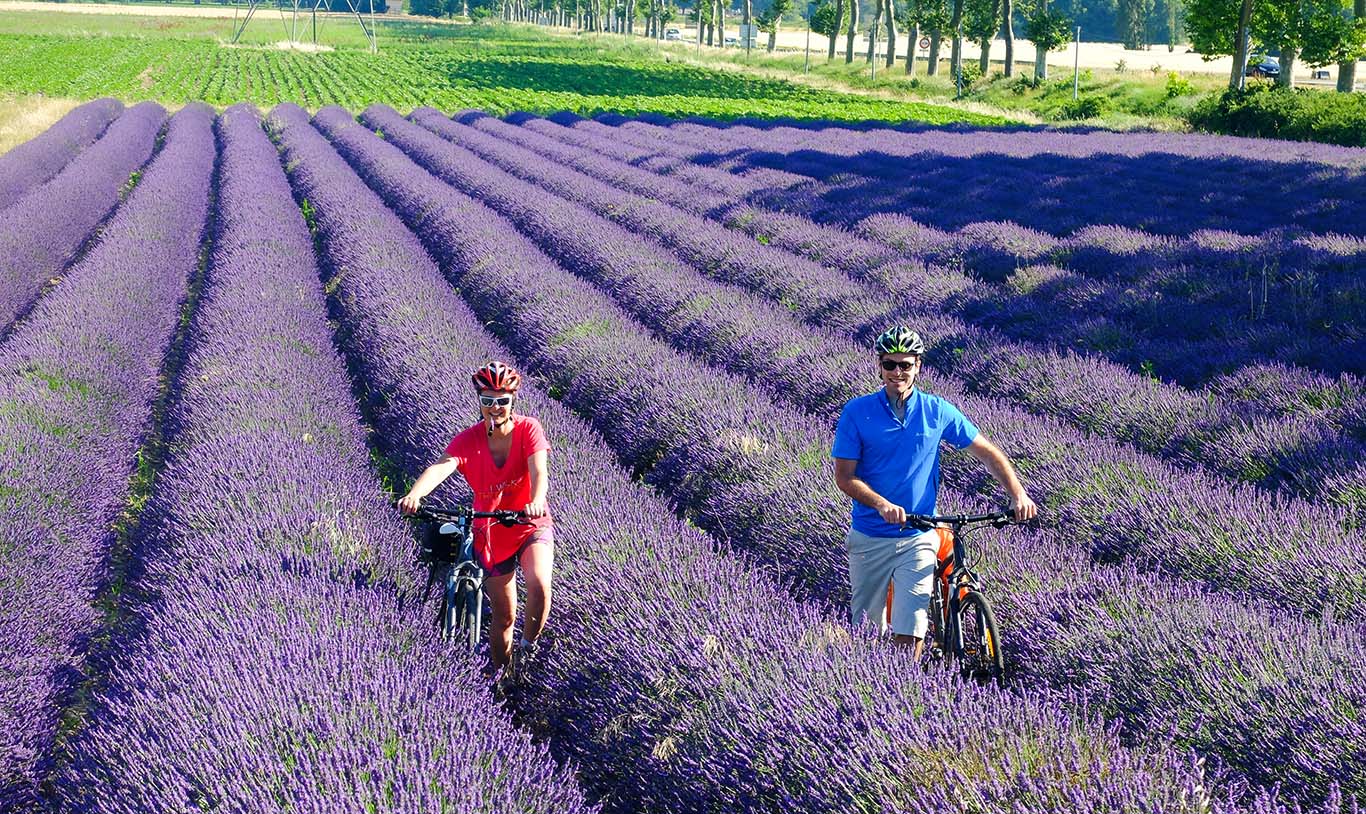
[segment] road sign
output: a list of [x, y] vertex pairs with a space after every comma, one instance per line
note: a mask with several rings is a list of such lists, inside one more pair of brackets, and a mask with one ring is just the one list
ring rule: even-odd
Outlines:
[[919, 50], [928, 50], [930, 45], [930, 39], [927, 37], [922, 37], [919, 42]]

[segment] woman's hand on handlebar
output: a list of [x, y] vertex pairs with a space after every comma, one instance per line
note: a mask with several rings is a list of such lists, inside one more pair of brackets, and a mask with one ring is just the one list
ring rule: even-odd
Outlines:
[[397, 504], [402, 514], [410, 516], [416, 513], [420, 507], [421, 498], [415, 497], [410, 493], [399, 500]]
[[532, 500], [525, 508], [522, 512], [523, 516], [527, 518], [538, 518], [547, 515], [547, 505], [545, 500]]

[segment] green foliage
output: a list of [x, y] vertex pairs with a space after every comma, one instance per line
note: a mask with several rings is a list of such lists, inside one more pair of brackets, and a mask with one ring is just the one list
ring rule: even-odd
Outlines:
[[813, 13], [811, 19], [811, 30], [827, 37], [834, 37], [848, 17], [847, 3], [837, 16], [836, 5], [828, 0], [822, 0]]
[[[1254, 6], [1249, 31], [1254, 44], [1281, 50], [1292, 49], [1300, 52], [1300, 58], [1309, 65], [1324, 65], [1350, 59], [1359, 59], [1366, 54], [1366, 21], [1353, 19], [1343, 0], [1259, 0]], [[1209, 56], [1234, 54], [1239, 4], [1220, 0], [1187, 0], [1186, 27], [1194, 49]]]
[[964, 0], [963, 30], [965, 36], [969, 41], [976, 42], [995, 36], [1001, 26], [1000, 15], [1000, 0]]
[[1168, 73], [1165, 87], [1165, 91], [1167, 98], [1175, 98], [1181, 96], [1192, 95], [1197, 92], [1191, 82], [1183, 77], [1175, 71]]
[[1148, 21], [1155, 7], [1154, 0], [1117, 0], [1117, 23], [1119, 36], [1126, 48], [1133, 50], [1142, 49], [1147, 43], [1147, 33]]
[[952, 15], [952, 10], [949, 0], [907, 0], [905, 4], [908, 21], [919, 21], [923, 31], [944, 30], [948, 28]]
[[439, 18], [450, 14], [459, 7], [458, 4], [455, 9], [448, 8], [448, 3], [443, 0], [408, 0], [408, 10], [410, 14], [421, 16], [427, 16]]
[[1084, 95], [1075, 100], [1067, 100], [1062, 109], [1062, 117], [1071, 120], [1076, 120], [1096, 118], [1105, 114], [1109, 108], [1105, 97], [1097, 95]]
[[1032, 9], [1026, 17], [1024, 37], [1046, 51], [1053, 51], [1070, 42], [1073, 38], [1071, 17], [1060, 11], [1048, 10], [1040, 5]]
[[774, 26], [780, 23], [784, 15], [791, 9], [793, 4], [792, 0], [774, 0], [769, 8], [757, 14], [755, 20], [761, 31], [770, 32], [774, 30]]
[[605, 112], [725, 118], [753, 116], [803, 119], [999, 123], [1000, 119], [927, 104], [847, 94], [744, 73], [662, 60], [656, 49], [589, 38], [560, 37], [513, 26], [390, 25], [378, 56], [358, 45], [315, 54], [250, 47], [225, 48], [209, 38], [48, 34], [5, 34], [5, 59], [0, 61], [0, 92], [34, 93], [79, 98], [109, 95], [129, 101], [150, 99], [175, 105], [198, 99], [221, 107], [244, 100], [265, 108], [289, 100], [312, 110], [333, 103], [356, 111], [378, 101], [406, 111], [427, 104], [447, 111], [473, 107], [497, 114], [519, 111], [545, 113], [566, 110], [587, 116]]
[[1190, 123], [1198, 129], [1233, 135], [1319, 141], [1354, 147], [1366, 147], [1366, 96], [1359, 94], [1345, 94], [1275, 88], [1262, 83], [1255, 83], [1242, 90], [1230, 90], [1201, 102], [1189, 115]]
[[983, 76], [979, 66], [975, 61], [963, 60], [961, 64], [961, 70], [962, 84], [966, 88], [977, 82]]

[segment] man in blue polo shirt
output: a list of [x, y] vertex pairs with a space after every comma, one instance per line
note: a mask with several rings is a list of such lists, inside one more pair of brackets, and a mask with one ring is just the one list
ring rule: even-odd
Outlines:
[[896, 326], [881, 334], [874, 342], [883, 389], [848, 401], [839, 417], [832, 451], [837, 486], [853, 499], [851, 526], [847, 539], [850, 563], [851, 617], [856, 625], [864, 616], [878, 624], [883, 619], [889, 582], [895, 582], [891, 627], [895, 642], [914, 646], [917, 659], [921, 655], [928, 624], [927, 608], [937, 559], [938, 537], [934, 532], [906, 526], [907, 514], [935, 514], [941, 440], [978, 457], [1010, 496], [1016, 521], [1033, 519], [1038, 509], [1020, 483], [1008, 458], [947, 400], [918, 391], [914, 385], [926, 347], [920, 337], [906, 326]]

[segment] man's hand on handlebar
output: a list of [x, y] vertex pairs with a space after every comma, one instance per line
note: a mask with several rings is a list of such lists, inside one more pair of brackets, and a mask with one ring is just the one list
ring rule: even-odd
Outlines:
[[421, 499], [409, 493], [399, 500], [397, 505], [402, 514], [410, 516], [416, 513], [420, 507]]
[[904, 526], [907, 521], [907, 514], [903, 507], [888, 502], [878, 509], [879, 513], [884, 521], [890, 524], [900, 526]]
[[537, 518], [545, 516], [547, 512], [547, 505], [545, 500], [533, 500], [527, 504], [522, 513], [526, 518]]
[[1013, 512], [1015, 522], [1022, 523], [1026, 522], [1037, 516], [1038, 508], [1034, 502], [1027, 494], [1022, 491], [1019, 494], [1012, 498], [1010, 508]]

